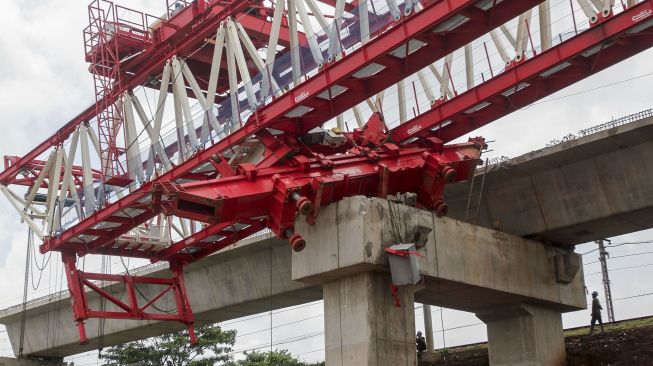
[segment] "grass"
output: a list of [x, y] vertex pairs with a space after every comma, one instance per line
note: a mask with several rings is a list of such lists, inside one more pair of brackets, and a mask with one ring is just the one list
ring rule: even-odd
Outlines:
[[[605, 332], [613, 332], [627, 329], [640, 328], [640, 327], [653, 326], [653, 316], [650, 317], [630, 320], [623, 321], [616, 323], [610, 323], [604, 324]], [[476, 350], [487, 348], [487, 343], [479, 343], [475, 344], [458, 346], [439, 351], [445, 354]], [[566, 338], [586, 335], [588, 335], [590, 326], [570, 329], [564, 332]], [[596, 325], [595, 332], [600, 332], [600, 326]]]
[[[615, 323], [614, 324], [610, 323], [604, 324], [605, 332], [611, 332], [642, 327], [649, 326], [653, 326], [653, 317], [649, 317], [647, 318], [636, 319]], [[570, 329], [565, 331], [565, 337], [571, 337], [585, 335], [589, 333], [590, 326], [586, 326], [586, 327]], [[600, 331], [600, 326], [597, 324], [595, 327], [595, 332]]]

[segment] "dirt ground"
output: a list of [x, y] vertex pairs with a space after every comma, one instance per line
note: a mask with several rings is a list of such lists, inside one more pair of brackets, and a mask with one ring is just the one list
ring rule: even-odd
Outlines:
[[[644, 366], [653, 365], [653, 317], [629, 320], [607, 325], [605, 333], [601, 333], [598, 327], [593, 335], [589, 335], [589, 328], [578, 328], [565, 331], [568, 366]], [[420, 363], [420, 366], [489, 366], [486, 343], [468, 346], [456, 347], [441, 353], [443, 359], [433, 363]]]

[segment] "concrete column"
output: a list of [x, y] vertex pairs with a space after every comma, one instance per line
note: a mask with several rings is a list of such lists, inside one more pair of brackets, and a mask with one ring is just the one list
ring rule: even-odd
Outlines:
[[431, 306], [427, 304], [423, 304], [423, 317], [425, 326], [424, 331], [427, 344], [428, 348], [428, 352], [433, 352], [435, 349], [434, 339], [433, 326], [432, 317]]
[[489, 356], [490, 365], [495, 366], [513, 365], [528, 366], [566, 366], [566, 354], [562, 324], [561, 311], [546, 307], [528, 304], [520, 304], [518, 305], [504, 306], [476, 313], [477, 317], [487, 325]]
[[0, 357], [0, 366], [63, 366], [68, 365], [59, 359], [44, 360], [21, 358], [12, 358]]
[[416, 356], [413, 289], [409, 287], [401, 287], [397, 293], [400, 305], [396, 306], [395, 300], [392, 296], [390, 274], [379, 272], [364, 272], [342, 278], [323, 284], [325, 319], [326, 366], [413, 366], [417, 364]]

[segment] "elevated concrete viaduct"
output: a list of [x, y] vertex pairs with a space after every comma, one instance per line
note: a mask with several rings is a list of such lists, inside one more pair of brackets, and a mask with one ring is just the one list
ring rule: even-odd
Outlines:
[[[477, 224], [525, 237], [540, 237], [561, 244], [572, 245], [653, 228], [653, 139], [653, 117], [646, 117], [638, 120], [517, 157], [504, 164], [490, 166], [486, 177]], [[469, 182], [447, 186], [446, 194], [450, 207], [448, 217], [464, 220], [468, 215], [466, 211], [470, 188]], [[473, 192], [472, 198], [479, 196]]]
[[[542, 237], [556, 243], [571, 245], [609, 235], [615, 235], [650, 228], [653, 222], [644, 219], [653, 213], [653, 164], [648, 158], [653, 151], [653, 120], [646, 119], [512, 159], [508, 169], [493, 168], [487, 175], [479, 225], [500, 228], [503, 232], [484, 229], [451, 219], [428, 218], [430, 213], [418, 212], [399, 214], [400, 227], [407, 228], [420, 220], [433, 229], [420, 264], [425, 281], [416, 289], [400, 293], [400, 303], [420, 302], [474, 312], [487, 324], [495, 364], [502, 364], [498, 354], [539, 354], [503, 347], [518, 344], [502, 338], [507, 334], [532, 339], [531, 345], [538, 345], [538, 323], [558, 324], [559, 313], [585, 307], [582, 289], [582, 265], [572, 278], [565, 278], [565, 267], [580, 265], [579, 261], [552, 246], [516, 237]], [[337, 299], [340, 304], [356, 288], [369, 290], [364, 297], [370, 306], [378, 303], [379, 294], [385, 295], [388, 278], [385, 257], [379, 254], [389, 232], [378, 229], [379, 214], [371, 221], [372, 209], [359, 209], [366, 203], [378, 208], [388, 206], [367, 199], [355, 209], [350, 206], [362, 198], [353, 198], [322, 209], [319, 220], [338, 220], [339, 215], [347, 215], [347, 222], [358, 222], [357, 233], [375, 232], [377, 236], [347, 241], [328, 231], [339, 226], [327, 224], [301, 228], [309, 243], [306, 251], [293, 256], [286, 243], [264, 235], [246, 240], [188, 268], [187, 278], [191, 302], [199, 322], [221, 321], [324, 298], [327, 323], [327, 355], [329, 364], [349, 364], [333, 361], [343, 344], [367, 345], [366, 351], [354, 351], [375, 358], [369, 339], [371, 328], [344, 343], [341, 334], [329, 330], [331, 325], [355, 307], [339, 308], [332, 303]], [[90, 345], [79, 347], [67, 296], [63, 295], [28, 303], [25, 354], [59, 357], [97, 348], [98, 322], [88, 321]], [[173, 328], [158, 323], [107, 321], [103, 341], [106, 346], [163, 333]], [[463, 218], [470, 185], [460, 185], [449, 188], [450, 217]], [[20, 307], [2, 310], [0, 321], [7, 326], [9, 337], [16, 354], [20, 332]], [[400, 317], [412, 342], [412, 312], [393, 313], [390, 302], [376, 314], [394, 325]], [[387, 339], [400, 348], [408, 339]], [[556, 340], [557, 324], [545, 338]], [[155, 266], [146, 270], [152, 273], [164, 271], [162, 267]], [[406, 347], [403, 355], [412, 363]]]
[[[323, 208], [316, 225], [311, 226], [301, 221], [297, 225], [311, 245], [299, 253], [293, 253], [286, 242], [263, 236], [243, 242], [189, 268], [186, 281], [198, 322], [216, 322], [324, 298], [327, 351], [327, 364], [332, 365], [355, 365], [398, 364], [415, 364], [413, 300], [474, 312], [485, 321], [486, 312], [511, 306], [549, 313], [560, 334], [539, 333], [531, 330], [509, 328], [519, 336], [541, 341], [554, 339], [557, 355], [564, 354], [560, 313], [585, 308], [584, 286], [580, 256], [551, 246], [451, 219], [435, 217], [433, 213], [397, 204], [390, 206], [387, 200], [353, 197]], [[89, 321], [87, 325], [92, 343], [81, 347], [69, 312], [68, 298], [62, 297], [46, 303], [29, 305], [26, 332], [26, 354], [61, 357], [97, 347], [98, 321]], [[431, 228], [419, 260], [423, 282], [415, 287], [400, 288], [396, 304], [391, 294], [389, 269], [384, 248], [408, 237], [417, 225]], [[158, 323], [127, 321], [106, 321], [102, 341], [105, 346], [159, 334], [172, 329]], [[20, 332], [20, 312], [16, 310], [3, 318], [13, 345], [17, 345]], [[539, 321], [539, 315], [524, 310], [528, 321]], [[172, 300], [165, 299], [157, 305], [164, 310]], [[141, 290], [146, 297], [154, 290], [142, 286]], [[400, 221], [399, 228], [394, 230], [395, 220]], [[498, 327], [507, 326], [502, 320]]]

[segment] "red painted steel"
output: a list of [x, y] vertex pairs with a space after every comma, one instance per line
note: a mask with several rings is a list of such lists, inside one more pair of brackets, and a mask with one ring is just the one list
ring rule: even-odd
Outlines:
[[[47, 239], [41, 247], [41, 251], [68, 249], [77, 250], [81, 255], [99, 250], [129, 230], [157, 214], [156, 210], [149, 210], [149, 215], [138, 216], [131, 225], [124, 225], [113, 230], [110, 236], [97, 238], [84, 246], [71, 240], [83, 234], [97, 224], [109, 219], [125, 209], [152, 195], [156, 184], [175, 181], [211, 159], [215, 154], [219, 154], [267, 128], [289, 131], [296, 135], [304, 133], [363, 101], [371, 94], [377, 93], [399, 81], [404, 75], [417, 71], [486, 32], [485, 25], [496, 27], [513, 17], [515, 13], [526, 10], [542, 1], [503, 1], [490, 10], [484, 11], [474, 7], [475, 1], [467, 0], [452, 0], [427, 3], [422, 11], [402, 20], [395, 26], [352, 53], [332, 64], [328, 65], [319, 73], [254, 113], [243, 127], [217, 143], [198, 152], [179, 165], [120, 200], [108, 206], [56, 237]], [[446, 42], [432, 35], [431, 29], [449, 20], [453, 15], [471, 11], [470, 20], [463, 31], [446, 33]], [[426, 41], [433, 42], [433, 46], [425, 46], [403, 58], [388, 57], [389, 53], [416, 37], [421, 37]], [[358, 79], [352, 75], [371, 63], [382, 63], [386, 68], [368, 79]], [[317, 96], [334, 84], [347, 85], [350, 90], [327, 102]], [[289, 118], [284, 115], [301, 104], [315, 109], [299, 118]]]
[[391, 131], [390, 136], [391, 140], [397, 143], [404, 143], [412, 139], [429, 135], [435, 130], [438, 137], [447, 142], [462, 136], [499, 118], [545, 97], [570, 85], [622, 61], [653, 46], [653, 32], [651, 31], [653, 10], [653, 1], [648, 0], [640, 3], [623, 12], [536, 56], [515, 65], [504, 72], [446, 102], [436, 105], [430, 110]]
[[[106, 274], [85, 272], [76, 268], [77, 255], [65, 252], [62, 257], [72, 304], [74, 318], [80, 334], [80, 344], [88, 343], [84, 322], [90, 318], [130, 319], [143, 320], [177, 321], [186, 324], [191, 342], [195, 343], [194, 319], [185, 288], [183, 270], [181, 266], [171, 266], [172, 278]], [[94, 309], [89, 305], [87, 288], [96, 294], [102, 299], [111, 303], [117, 310]], [[157, 308], [156, 303], [168, 294], [172, 296], [175, 303], [176, 311]], [[159, 292], [150, 299], [146, 297], [137, 287], [138, 284], [143, 284], [159, 286]], [[109, 290], [100, 287], [103, 282], [111, 287], [115, 286], [120, 287], [115, 291], [126, 292], [128, 301], [124, 302]], [[144, 299], [145, 304], [139, 303], [137, 292]]]
[[[75, 314], [82, 341], [86, 339], [83, 321], [91, 317], [173, 320], [187, 324], [192, 335], [192, 313], [183, 284], [183, 266], [268, 227], [278, 236], [289, 240], [294, 250], [300, 250], [307, 244], [293, 228], [297, 214], [304, 215], [309, 222], [314, 222], [321, 206], [352, 195], [385, 196], [403, 192], [416, 192], [418, 204], [442, 214], [447, 213], [442, 193], [445, 182], [467, 179], [478, 161], [484, 142], [479, 138], [468, 143], [448, 146], [444, 144], [498, 118], [653, 46], [653, 35], [650, 30], [653, 0], [647, 0], [617, 15], [604, 19], [573, 38], [519, 63], [477, 86], [433, 107], [410, 121], [389, 131], [379, 116], [373, 116], [364, 128], [346, 136], [347, 142], [327, 155], [320, 154], [324, 147], [305, 145], [300, 138], [310, 130], [439, 59], [538, 4], [542, 0], [504, 0], [485, 10], [475, 7], [476, 1], [466, 0], [423, 1], [423, 10], [402, 19], [358, 49], [325, 67], [313, 76], [255, 112], [243, 127], [217, 143], [198, 152], [171, 170], [56, 236], [45, 239], [40, 251], [62, 250]], [[241, 12], [251, 4], [243, 1], [229, 2], [213, 1], [206, 8], [190, 6], [173, 17], [152, 34], [152, 45], [145, 53], [124, 63], [124, 69], [131, 72], [124, 80], [126, 89], [141, 84], [150, 76], [160, 71], [164, 61], [173, 54], [188, 55], [229, 15]], [[161, 213], [198, 220], [207, 223], [202, 230], [159, 251], [116, 244], [116, 238]], [[146, 277], [87, 274], [75, 268], [75, 257], [91, 253], [130, 256], [169, 261], [173, 272], [173, 279], [155, 280]], [[144, 311], [157, 299], [150, 300], [144, 307], [137, 304], [134, 283], [153, 283], [161, 280], [174, 293], [177, 309], [175, 314], [158, 314]], [[59, 144], [72, 132], [76, 124], [87, 121], [92, 117], [91, 108], [23, 159], [16, 160], [0, 176], [1, 183], [15, 181], [18, 172], [52, 144]], [[225, 164], [224, 151], [244, 142], [255, 135], [267, 149], [264, 159], [257, 165], [245, 163], [234, 167]], [[84, 292], [86, 286], [124, 311], [110, 312], [89, 309]], [[129, 304], [122, 302], [93, 283], [92, 279], [122, 283], [129, 293]], [[455, 16], [464, 16], [469, 19], [462, 27], [433, 32]], [[401, 57], [395, 54], [410, 42], [418, 42], [421, 46]], [[336, 97], [323, 97], [336, 84], [347, 89]], [[371, 65], [378, 65], [382, 69], [373, 75], [361, 76], [360, 72]], [[197, 173], [196, 168], [210, 163], [216, 170], [209, 175]], [[286, 117], [299, 106], [308, 110], [299, 117]], [[112, 92], [105, 96], [112, 104], [119, 95]], [[119, 224], [109, 229], [102, 229], [104, 223]], [[269, 134], [268, 129], [282, 131], [279, 135]]]
[[[32, 187], [45, 166], [46, 165], [46, 161], [35, 159], [23, 164], [20, 171], [21, 177], [15, 176], [12, 180], [1, 184], [10, 185], [20, 185]], [[77, 189], [83, 189], [83, 174], [82, 167], [73, 165], [71, 169], [71, 175], [73, 179], [73, 183]], [[4, 165], [5, 169], [8, 169], [19, 162], [22, 158], [14, 156], [4, 156]], [[92, 178], [98, 181], [101, 177], [100, 171], [93, 169], [92, 172]], [[40, 188], [48, 188], [48, 180], [45, 180], [41, 183]], [[65, 168], [61, 167], [61, 177], [63, 175]]]

